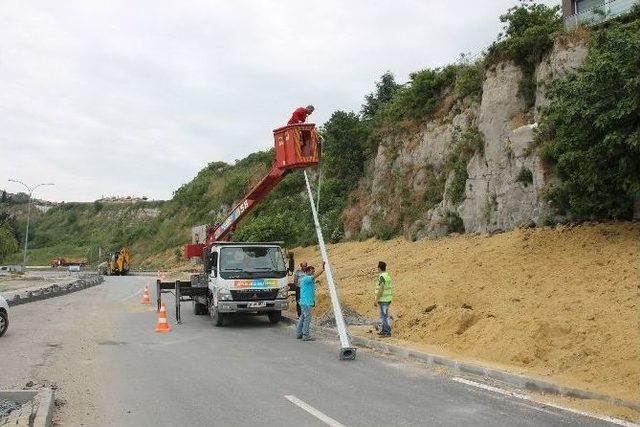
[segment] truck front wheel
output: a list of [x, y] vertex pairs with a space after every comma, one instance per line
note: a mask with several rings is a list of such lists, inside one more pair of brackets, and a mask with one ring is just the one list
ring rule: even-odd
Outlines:
[[202, 315], [207, 314], [207, 308], [206, 304], [201, 303], [197, 302], [194, 301], [193, 304], [194, 310], [194, 314], [197, 315]]
[[281, 311], [272, 311], [268, 313], [269, 322], [272, 324], [277, 324], [281, 319], [282, 315]]
[[224, 322], [224, 316], [222, 312], [221, 314], [215, 306], [214, 305], [212, 300], [209, 307], [209, 312], [212, 319], [216, 327], [220, 327], [223, 326]]

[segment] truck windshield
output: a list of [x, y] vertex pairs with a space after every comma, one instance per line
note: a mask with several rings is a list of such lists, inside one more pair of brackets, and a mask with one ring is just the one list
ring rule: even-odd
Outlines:
[[247, 247], [223, 247], [220, 251], [220, 276], [225, 279], [242, 279], [265, 278], [281, 278], [286, 276], [287, 272], [283, 257], [279, 247], [259, 247], [249, 246]]

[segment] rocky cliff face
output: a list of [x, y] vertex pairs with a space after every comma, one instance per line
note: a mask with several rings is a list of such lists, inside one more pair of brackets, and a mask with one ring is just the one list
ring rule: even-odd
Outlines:
[[[440, 236], [454, 231], [489, 232], [512, 229], [523, 224], [538, 223], [555, 213], [542, 197], [541, 190], [551, 177], [537, 153], [534, 144], [534, 132], [540, 109], [548, 103], [545, 92], [549, 82], [577, 68], [584, 60], [587, 50], [583, 42], [558, 42], [550, 54], [537, 67], [535, 75], [537, 86], [535, 105], [529, 109], [519, 93], [519, 85], [523, 75], [521, 69], [511, 62], [501, 63], [486, 71], [481, 99], [467, 99], [450, 102], [445, 98], [439, 114], [425, 123], [414, 134], [402, 136], [388, 136], [383, 142], [344, 215], [347, 238], [366, 234], [402, 231], [407, 238], [415, 239], [427, 236]], [[464, 161], [462, 168], [454, 166], [459, 161]]]

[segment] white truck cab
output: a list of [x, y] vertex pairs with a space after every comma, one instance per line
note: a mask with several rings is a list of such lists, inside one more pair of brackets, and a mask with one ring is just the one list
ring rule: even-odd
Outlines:
[[286, 265], [282, 250], [278, 243], [218, 242], [206, 248], [203, 253], [204, 273], [197, 278], [194, 286], [208, 286], [207, 296], [194, 296], [196, 314], [203, 314], [208, 311], [216, 326], [222, 326], [227, 314], [236, 313], [267, 314], [271, 323], [277, 323], [281, 318], [281, 311], [288, 309], [288, 295], [289, 287], [287, 277], [293, 269], [293, 259], [289, 258], [289, 266]]

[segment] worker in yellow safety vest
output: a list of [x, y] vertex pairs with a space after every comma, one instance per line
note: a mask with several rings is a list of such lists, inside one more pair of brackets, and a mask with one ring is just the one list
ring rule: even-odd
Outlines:
[[379, 261], [378, 266], [378, 273], [379, 271], [378, 279], [376, 283], [376, 299], [374, 305], [379, 307], [380, 311], [381, 329], [378, 335], [382, 337], [391, 337], [391, 328], [389, 322], [389, 306], [392, 301], [392, 281], [390, 276], [386, 269], [386, 263], [383, 261]]

